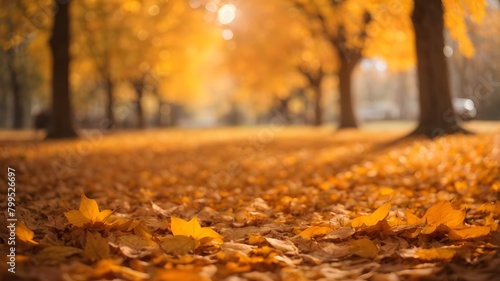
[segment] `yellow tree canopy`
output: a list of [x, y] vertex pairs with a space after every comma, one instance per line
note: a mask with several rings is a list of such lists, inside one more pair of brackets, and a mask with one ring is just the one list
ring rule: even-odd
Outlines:
[[[411, 20], [411, 16], [413, 9], [413, 0], [372, 0], [363, 2], [366, 8], [371, 14], [372, 20], [367, 28], [368, 40], [363, 53], [365, 57], [381, 57], [386, 61], [390, 70], [398, 71], [407, 69], [415, 64], [414, 35], [413, 26]], [[445, 25], [452, 38], [458, 42], [461, 53], [470, 58], [474, 53], [474, 48], [469, 38], [466, 23], [467, 19], [471, 19], [472, 21], [480, 24], [485, 14], [486, 1], [482, 0], [467, 0], [463, 1], [459, 0], [443, 0], [445, 11], [444, 15]]]

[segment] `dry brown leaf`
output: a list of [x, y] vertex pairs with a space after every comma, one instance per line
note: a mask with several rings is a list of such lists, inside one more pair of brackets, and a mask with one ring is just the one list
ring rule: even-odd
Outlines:
[[49, 246], [36, 254], [35, 259], [44, 264], [51, 265], [59, 265], [69, 257], [75, 255], [83, 254], [83, 250], [74, 247], [64, 246]]
[[324, 239], [339, 239], [341, 240], [346, 239], [353, 235], [356, 232], [354, 228], [348, 227], [343, 227], [332, 231], [325, 236]]
[[369, 239], [365, 238], [362, 239], [354, 240], [349, 241], [353, 248], [352, 250], [354, 254], [364, 258], [373, 258], [377, 257], [378, 253], [378, 246]]
[[94, 262], [99, 260], [106, 259], [110, 257], [110, 250], [109, 245], [107, 240], [102, 237], [99, 233], [94, 233], [88, 232], [86, 236], [86, 240], [85, 247], [83, 252], [83, 256], [87, 259]]
[[161, 248], [165, 250], [167, 253], [175, 255], [183, 255], [189, 253], [195, 249], [199, 246], [199, 242], [193, 238], [182, 235], [176, 235], [172, 236], [168, 236], [159, 238]]
[[280, 240], [272, 238], [267, 238], [266, 236], [265, 240], [269, 243], [275, 248], [281, 251], [285, 254], [293, 255], [297, 255], [299, 253], [298, 249], [295, 245], [294, 243], [289, 240]]

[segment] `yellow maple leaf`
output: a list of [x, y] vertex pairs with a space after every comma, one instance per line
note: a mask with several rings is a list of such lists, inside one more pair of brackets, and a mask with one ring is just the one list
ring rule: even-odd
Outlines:
[[20, 239], [22, 241], [27, 242], [33, 244], [39, 244], [39, 243], [33, 240], [34, 236], [34, 232], [29, 229], [24, 222], [20, 222], [16, 227], [15, 231], [16, 233], [16, 238]]
[[298, 235], [306, 239], [310, 239], [315, 236], [324, 235], [329, 233], [333, 230], [330, 227], [326, 226], [311, 226], [304, 230], [300, 233]]
[[182, 235], [187, 237], [191, 237], [198, 241], [202, 239], [207, 237], [212, 238], [221, 242], [222, 242], [222, 236], [209, 227], [201, 227], [196, 216], [188, 222], [182, 219], [175, 217], [171, 217], [171, 229], [173, 235]]
[[82, 195], [79, 210], [72, 210], [64, 213], [64, 214], [70, 223], [78, 227], [81, 227], [88, 223], [92, 223], [99, 222], [105, 223], [106, 219], [111, 215], [112, 211], [108, 210], [99, 211], [98, 205], [95, 199], [91, 199], [87, 198], [83, 193]]
[[380, 207], [372, 213], [373, 214], [363, 216], [353, 219], [350, 223], [350, 225], [354, 228], [364, 227], [368, 227], [376, 225], [379, 221], [384, 220], [388, 215], [391, 208], [391, 203], [387, 202]]

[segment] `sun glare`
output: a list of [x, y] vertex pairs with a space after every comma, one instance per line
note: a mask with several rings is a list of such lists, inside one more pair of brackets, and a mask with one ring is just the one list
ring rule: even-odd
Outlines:
[[230, 4], [225, 4], [227, 5], [223, 5], [218, 11], [218, 21], [222, 24], [228, 24], [232, 22], [235, 18], [236, 14], [236, 8], [234, 5]]

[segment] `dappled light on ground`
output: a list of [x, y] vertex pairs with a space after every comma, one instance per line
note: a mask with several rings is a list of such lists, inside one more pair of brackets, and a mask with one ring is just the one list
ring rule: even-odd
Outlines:
[[[66, 280], [406, 280], [425, 278], [432, 280], [491, 280], [498, 274], [500, 235], [497, 229], [500, 216], [500, 134], [487, 133], [471, 136], [457, 136], [389, 143], [404, 134], [397, 131], [333, 132], [327, 129], [263, 127], [250, 129], [181, 130], [120, 133], [104, 137], [96, 131], [89, 131], [79, 140], [4, 144], [0, 145], [1, 169], [15, 168], [17, 181], [16, 202], [18, 223], [17, 268], [16, 279], [54, 280], [55, 275]], [[2, 262], [2, 274], [6, 274], [6, 263]]]

